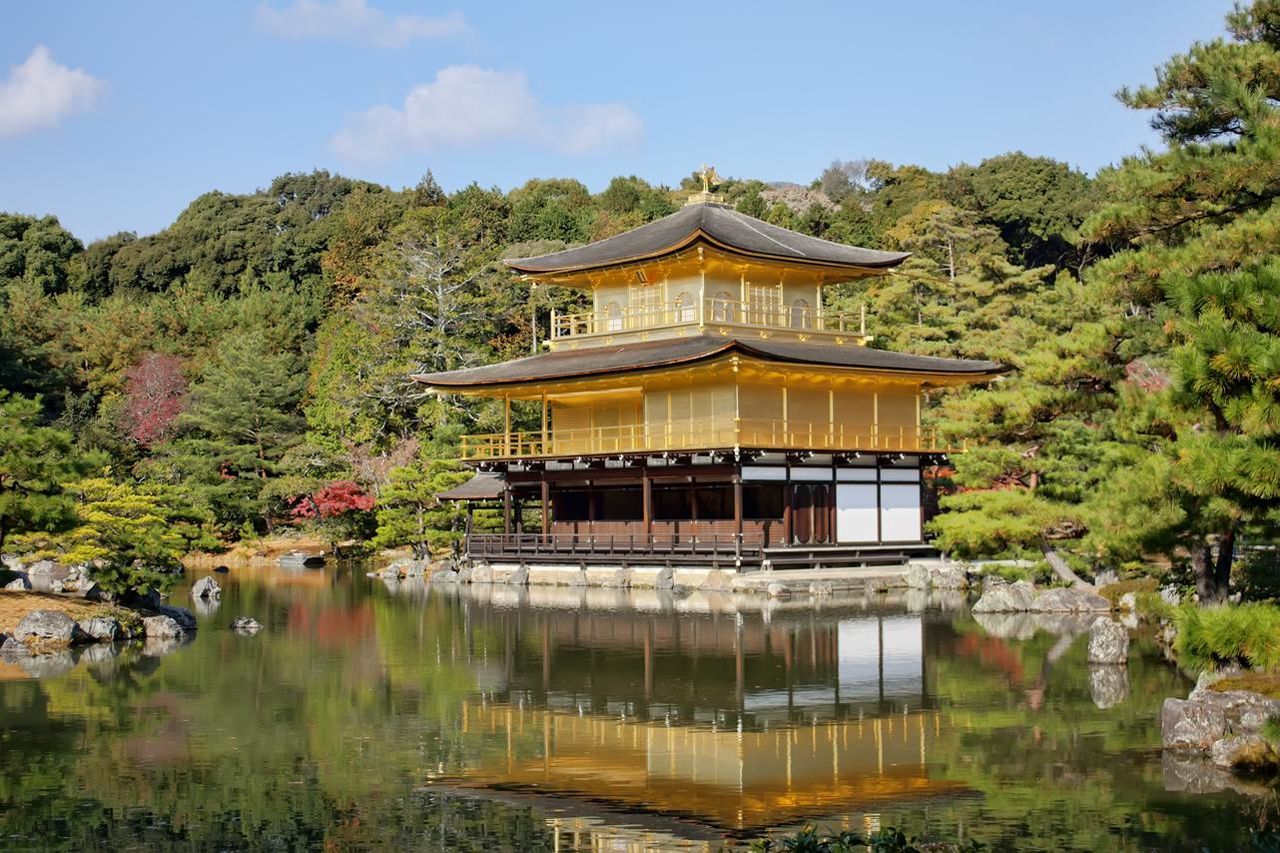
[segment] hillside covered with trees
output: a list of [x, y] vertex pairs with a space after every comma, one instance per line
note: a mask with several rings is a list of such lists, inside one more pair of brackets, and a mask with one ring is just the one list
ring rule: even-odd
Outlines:
[[[461, 433], [499, 430], [502, 413], [482, 402], [427, 396], [409, 376], [529, 354], [547, 337], [550, 309], [570, 310], [581, 295], [523, 284], [499, 262], [607, 237], [676, 211], [696, 179], [668, 188], [621, 175], [596, 195], [575, 179], [536, 179], [508, 192], [475, 184], [448, 194], [430, 176], [404, 192], [317, 171], [284, 175], [250, 195], [210, 192], [195, 200], [166, 231], [144, 237], [123, 233], [86, 245], [52, 219], [0, 213], [0, 551], [103, 560], [126, 586], [137, 566], [160, 572], [183, 552], [298, 527], [322, 527], [331, 539], [440, 548], [458, 519], [431, 496], [459, 479], [455, 448]], [[1229, 17], [1231, 37], [1196, 45], [1158, 70], [1155, 82], [1119, 95], [1133, 109], [1148, 111], [1167, 145], [1091, 177], [1051, 159], [1014, 152], [943, 172], [882, 162], [836, 161], [807, 187], [730, 178], [715, 189], [742, 212], [828, 240], [915, 253], [898, 273], [832, 293], [833, 312], [866, 304], [877, 347], [1007, 362], [1017, 371], [991, 387], [937, 395], [927, 415], [971, 452], [956, 457], [933, 529], [940, 547], [962, 556], [1045, 553], [1085, 571], [1156, 563], [1190, 571], [1207, 597], [1224, 590], [1239, 544], [1273, 541], [1280, 499], [1280, 204], [1280, 1], [1260, 0]]]

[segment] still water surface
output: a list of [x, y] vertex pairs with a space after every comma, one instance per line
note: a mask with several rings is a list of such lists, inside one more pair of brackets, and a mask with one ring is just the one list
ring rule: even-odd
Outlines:
[[[1190, 685], [1141, 637], [1127, 673], [1089, 671], [1079, 626], [976, 620], [958, 601], [911, 599], [836, 602], [813, 612], [793, 603], [737, 612], [730, 596], [673, 598], [650, 591], [445, 589], [370, 580], [359, 566], [317, 570], [241, 569], [222, 576], [222, 604], [202, 611], [196, 640], [159, 657], [133, 650], [81, 660], [71, 671], [34, 680], [21, 668], [0, 666], [0, 848], [631, 850], [734, 847], [775, 828], [814, 822], [834, 828], [898, 825], [933, 838], [977, 837], [996, 850], [1233, 850], [1256, 821], [1256, 808], [1240, 795], [1177, 792], [1159, 752], [1158, 707], [1166, 695], [1185, 695]], [[257, 637], [239, 637], [226, 626], [246, 614], [265, 626]]]

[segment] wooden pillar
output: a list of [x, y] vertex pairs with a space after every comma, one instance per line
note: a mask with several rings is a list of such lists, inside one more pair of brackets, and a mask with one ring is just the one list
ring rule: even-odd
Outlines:
[[789, 480], [783, 487], [783, 539], [784, 545], [791, 545], [793, 540], [794, 489]]
[[545, 454], [549, 453], [548, 409], [547, 393], [544, 390], [541, 395], [541, 453]]
[[511, 440], [511, 405], [509, 396], [504, 396], [504, 443], [505, 451], [504, 455], [510, 456], [512, 451]]
[[540, 485], [541, 489], [541, 526], [544, 542], [551, 532], [550, 513], [549, 485], [544, 471]]
[[646, 468], [642, 470], [642, 514], [644, 535], [651, 539], [653, 531], [652, 486], [652, 479]]
[[512, 534], [512, 500], [511, 487], [509, 482], [504, 484], [503, 497], [503, 526], [504, 534]]
[[738, 473], [732, 477], [733, 488], [735, 538], [735, 555], [740, 559], [743, 540], [744, 525], [743, 520], [743, 489], [742, 478]]

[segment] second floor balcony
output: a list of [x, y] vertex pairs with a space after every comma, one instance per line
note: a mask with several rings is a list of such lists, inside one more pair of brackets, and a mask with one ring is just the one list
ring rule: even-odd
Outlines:
[[800, 299], [788, 305], [775, 300], [746, 301], [723, 298], [691, 298], [643, 305], [622, 306], [617, 303], [608, 303], [596, 310], [570, 314], [552, 313], [551, 345], [576, 345], [589, 339], [604, 339], [611, 342], [642, 340], [662, 335], [675, 336], [688, 333], [705, 333], [819, 342], [840, 345], [863, 345], [871, 339], [866, 332], [866, 316], [864, 308], [855, 314], [840, 314], [820, 310]]
[[839, 423], [768, 419], [713, 419], [705, 423], [641, 423], [574, 429], [511, 432], [463, 436], [461, 454], [463, 461], [504, 460], [662, 452], [692, 452], [746, 448], [765, 450], [807, 450], [829, 452], [894, 452], [927, 453], [957, 452], [964, 447], [949, 446], [933, 427], [909, 426], [844, 425]]

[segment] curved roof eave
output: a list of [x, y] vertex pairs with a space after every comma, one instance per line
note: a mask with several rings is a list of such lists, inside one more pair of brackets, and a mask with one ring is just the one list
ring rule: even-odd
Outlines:
[[[541, 382], [556, 382], [593, 377], [616, 376], [712, 361], [735, 353], [768, 362], [845, 370], [979, 381], [1009, 372], [1008, 366], [994, 362], [972, 361], [921, 356], [860, 348], [838, 348], [848, 354], [875, 355], [862, 363], [834, 361], [817, 357], [813, 345], [766, 344], [705, 336], [617, 346], [612, 352], [635, 352], [637, 346], [653, 347], [658, 353], [653, 359], [602, 365], [598, 356], [602, 348], [560, 351], [492, 365], [440, 373], [415, 375], [414, 380], [444, 391], [493, 390]], [[547, 366], [548, 357], [569, 363], [564, 369], [538, 370]], [[522, 372], [515, 367], [538, 364], [534, 369]], [[663, 345], [671, 352], [664, 354]]]

